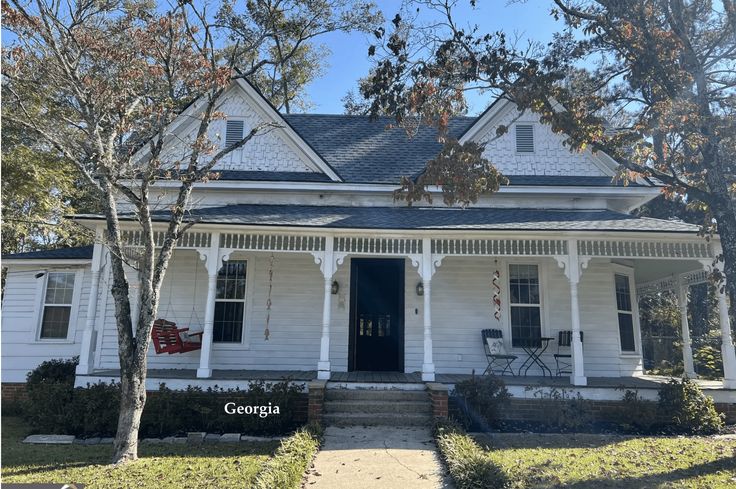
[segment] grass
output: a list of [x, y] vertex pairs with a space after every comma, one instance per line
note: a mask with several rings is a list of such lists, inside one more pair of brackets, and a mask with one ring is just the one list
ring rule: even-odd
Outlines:
[[22, 440], [28, 432], [28, 428], [19, 418], [2, 417], [2, 483], [82, 483], [91, 489], [121, 488], [160, 489], [191, 487], [251, 487], [258, 473], [271, 457], [278, 446], [278, 442], [205, 445], [197, 447], [182, 445], [139, 445], [140, 460], [120, 467], [111, 467], [112, 445], [83, 446], [79, 445], [54, 446], [22, 444]]
[[493, 447], [487, 450], [488, 457], [507, 472], [514, 488], [542, 488], [561, 487], [577, 489], [630, 488], [736, 488], [736, 441], [703, 437], [631, 437], [569, 434], [559, 435], [515, 434], [494, 434], [489, 437], [484, 435], [477, 438], [481, 445]]
[[304, 473], [309, 466], [319, 448], [322, 432], [320, 426], [314, 425], [299, 430], [291, 436], [283, 440], [275, 455], [265, 463], [263, 470], [258, 475], [254, 485], [254, 489], [296, 489], [300, 487]]

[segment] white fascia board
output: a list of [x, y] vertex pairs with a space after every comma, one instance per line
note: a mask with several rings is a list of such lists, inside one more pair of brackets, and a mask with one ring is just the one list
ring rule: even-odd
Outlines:
[[489, 107], [464, 133], [459, 140], [459, 143], [463, 144], [469, 141], [473, 141], [482, 134], [485, 134], [487, 128], [497, 117], [501, 115], [508, 106], [508, 105], [513, 103], [502, 95], [497, 100], [492, 103]]
[[[361, 184], [298, 182], [268, 181], [225, 181], [213, 180], [203, 184], [195, 185], [195, 190], [254, 190], [287, 191], [344, 192], [391, 193], [398, 189], [398, 185], [384, 184]], [[603, 196], [609, 196], [613, 198], [624, 198], [634, 196], [656, 196], [659, 192], [659, 187], [601, 187], [579, 186], [546, 186], [513, 185], [501, 187], [497, 193], [532, 195], [536, 194], [551, 195], [568, 195], [575, 194]], [[155, 185], [164, 188], [177, 187], [181, 184], [177, 181], [158, 181]], [[431, 186], [427, 189], [432, 193], [441, 193], [441, 186]]]

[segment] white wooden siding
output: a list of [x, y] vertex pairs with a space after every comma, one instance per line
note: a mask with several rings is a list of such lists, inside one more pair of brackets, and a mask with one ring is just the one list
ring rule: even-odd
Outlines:
[[[215, 344], [212, 359], [213, 369], [256, 369], [315, 370], [318, 361], [322, 319], [323, 277], [310, 254], [275, 254], [270, 339], [264, 340], [269, 253], [234, 254], [230, 259], [248, 259], [248, 272], [251, 277], [244, 343], [235, 345]], [[432, 301], [434, 356], [436, 371], [440, 373], [481, 373], [487, 366], [479, 331], [485, 328], [501, 328], [509, 346], [507, 265], [512, 261], [483, 258], [448, 257], [444, 261], [432, 279]], [[27, 372], [46, 359], [78, 356], [86, 317], [91, 275], [88, 268], [84, 271], [79, 309], [70, 342], [45, 343], [33, 341], [37, 326], [37, 267], [15, 268], [9, 274], [2, 312], [3, 382], [23, 381]], [[613, 278], [614, 266], [606, 260], [592, 260], [583, 274], [580, 285], [581, 320], [584, 337], [585, 374], [589, 376], [628, 376], [642, 371], [640, 351], [634, 356], [620, 354]], [[177, 250], [161, 293], [160, 316], [192, 329], [203, 328], [207, 280], [205, 265], [193, 251]], [[566, 278], [553, 259], [538, 259], [543, 298], [543, 334], [556, 337], [556, 331], [570, 328], [569, 291]], [[416, 269], [406, 259], [405, 278], [405, 372], [420, 372], [423, 359], [423, 300], [415, 291], [419, 278]], [[339, 284], [339, 293], [332, 296], [331, 359], [333, 371], [347, 371], [350, 288], [348, 257], [333, 277]], [[107, 270], [102, 272], [96, 326], [99, 330], [96, 368], [118, 368], [114, 304], [109, 292], [110, 278]], [[156, 355], [151, 347], [149, 368], [197, 369], [199, 362], [199, 351], [170, 355]], [[502, 316], [500, 324], [494, 318], [491, 303], [491, 275], [496, 266], [502, 273]], [[555, 365], [552, 355], [558, 347], [552, 342], [544, 360], [551, 368]]]
[[[8, 272], [5, 293], [2, 304], [2, 382], [24, 382], [28, 372], [45, 360], [54, 359], [68, 359], [79, 354], [83, 330], [85, 326], [91, 279], [89, 267], [84, 268], [81, 284], [75, 283], [75, 287], [81, 287], [79, 304], [76, 319], [69, 325], [70, 333], [67, 341], [35, 341], [39, 326], [38, 315], [41, 305], [37, 298], [37, 289], [45, 283], [43, 277], [36, 279], [35, 275], [41, 271], [54, 271], [55, 267], [16, 267], [10, 266]], [[69, 270], [74, 271], [81, 269], [77, 267]]]

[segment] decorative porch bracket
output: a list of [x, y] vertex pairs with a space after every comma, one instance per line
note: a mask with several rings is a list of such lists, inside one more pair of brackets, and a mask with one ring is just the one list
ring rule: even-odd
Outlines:
[[579, 308], [578, 287], [583, 270], [587, 268], [591, 257], [582, 257], [578, 255], [578, 242], [573, 239], [569, 239], [567, 247], [568, 251], [566, 255], [558, 255], [554, 257], [558, 264], [563, 270], [569, 282], [571, 303], [572, 355], [572, 364], [571, 384], [577, 386], [583, 386], [587, 385], [587, 379], [584, 374], [584, 362]]
[[207, 248], [196, 248], [200, 259], [205, 262], [205, 266], [208, 274], [208, 281], [207, 294], [202, 342], [200, 353], [200, 363], [197, 373], [197, 378], [207, 378], [212, 377], [211, 358], [215, 309], [217, 276], [222, 255], [219, 246], [219, 233], [212, 233], [211, 239]]
[[331, 300], [332, 292], [331, 294], [332, 280], [338, 266], [342, 264], [347, 253], [334, 253], [334, 239], [328, 236], [325, 240], [325, 246], [323, 251], [312, 251], [316, 264], [318, 264], [323, 275], [324, 281], [323, 315], [322, 330], [320, 345], [320, 358], [318, 364], [318, 380], [329, 380], [331, 375], [330, 346]]
[[421, 254], [415, 253], [407, 255], [411, 261], [412, 266], [416, 267], [423, 284], [423, 353], [422, 380], [425, 382], [435, 382], [435, 366], [433, 360], [433, 347], [431, 313], [431, 280], [437, 269], [441, 264], [446, 255], [432, 253], [433, 247], [431, 237], [422, 239]]

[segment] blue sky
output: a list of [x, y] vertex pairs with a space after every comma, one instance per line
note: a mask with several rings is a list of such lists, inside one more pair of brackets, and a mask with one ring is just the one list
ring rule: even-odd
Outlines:
[[[372, 35], [334, 33], [322, 37], [321, 41], [329, 47], [332, 52], [325, 75], [310, 84], [307, 91], [313, 105], [309, 112], [320, 113], [343, 113], [341, 98], [351, 89], [355, 89], [357, 79], [367, 74], [371, 64], [367, 56], [367, 49], [372, 40]], [[459, 0], [456, 13], [457, 23], [478, 23], [484, 33], [502, 30], [510, 34], [516, 33], [520, 38], [546, 43], [552, 39], [552, 34], [563, 28], [562, 21], [555, 21], [549, 14], [552, 4], [546, 0], [529, 0], [525, 2], [510, 2], [506, 0], [479, 0], [477, 9], [471, 10], [468, 6], [468, 0]], [[469, 96], [470, 114], [478, 114], [490, 103], [491, 94]], [[374, 0], [384, 12], [384, 17], [391, 20], [400, 8], [400, 0]]]

